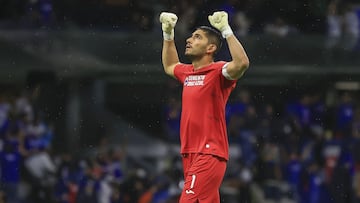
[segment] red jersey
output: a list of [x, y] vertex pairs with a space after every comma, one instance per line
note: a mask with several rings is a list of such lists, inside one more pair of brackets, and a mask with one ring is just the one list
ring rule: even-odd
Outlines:
[[225, 115], [225, 106], [230, 94], [235, 87], [236, 83], [236, 80], [227, 80], [222, 74], [222, 69], [226, 62], [220, 61], [211, 64], [198, 70], [194, 70], [193, 64], [179, 64], [175, 67], [174, 74], [177, 79], [183, 84], [182, 101], [182, 109], [180, 127], [181, 153], [199, 153], [210, 154], [218, 156], [228, 160], [228, 142]]

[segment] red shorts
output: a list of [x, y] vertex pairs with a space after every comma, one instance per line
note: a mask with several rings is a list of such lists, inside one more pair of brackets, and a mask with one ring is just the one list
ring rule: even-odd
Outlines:
[[185, 181], [179, 203], [219, 203], [220, 201], [219, 189], [221, 185], [225, 173], [226, 167], [226, 160], [222, 158], [216, 156], [205, 154], [198, 154], [193, 153], [189, 154], [184, 154], [182, 159], [183, 163], [184, 175]]

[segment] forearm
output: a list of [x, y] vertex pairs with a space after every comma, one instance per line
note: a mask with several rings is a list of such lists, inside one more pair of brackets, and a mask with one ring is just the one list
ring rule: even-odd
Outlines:
[[228, 22], [228, 14], [224, 11], [215, 12], [208, 17], [211, 25], [219, 30], [224, 38], [226, 39], [232, 59], [232, 61], [228, 63], [225, 69], [223, 69], [223, 74], [226, 78], [231, 79], [238, 79], [242, 76], [244, 72], [249, 66], [249, 60], [245, 51], [242, 45], [233, 33], [233, 32]]
[[173, 77], [174, 77], [174, 69], [176, 64], [179, 63], [178, 53], [177, 52], [174, 40], [174, 28], [176, 24], [178, 18], [175, 13], [162, 12], [160, 15], [160, 21], [162, 25], [163, 35], [164, 41], [163, 39], [162, 59], [163, 67], [165, 72], [169, 75]]
[[162, 61], [164, 69], [164, 70], [168, 75], [173, 76], [174, 76], [174, 73], [173, 73], [175, 65], [179, 63], [179, 59], [175, 44], [174, 40], [164, 40], [163, 42], [162, 57]]
[[226, 38], [226, 39], [228, 46], [232, 59], [232, 61], [236, 67], [240, 68], [241, 70], [245, 70], [247, 69], [249, 65], [249, 61], [248, 57], [244, 48], [240, 42], [236, 37], [235, 35], [232, 35]]

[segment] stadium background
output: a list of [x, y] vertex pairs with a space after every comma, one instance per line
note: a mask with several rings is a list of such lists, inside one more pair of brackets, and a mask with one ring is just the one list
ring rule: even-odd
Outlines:
[[[360, 5], [357, 1], [343, 0], [277, 0], [210, 1], [134, 0], [0, 0], [0, 202], [17, 203], [65, 203], [86, 202], [97, 203], [176, 202], [181, 186], [181, 164], [178, 153], [178, 128], [181, 86], [163, 73], [161, 62], [162, 35], [158, 17], [161, 11], [175, 12], [179, 17], [175, 38], [181, 60], [187, 60], [183, 55], [184, 41], [195, 27], [203, 24], [208, 25], [207, 16], [216, 10], [225, 10], [229, 13], [231, 26], [247, 51], [252, 65], [238, 84], [229, 101], [227, 113], [231, 157], [221, 193], [223, 203], [246, 202], [356, 203], [360, 201], [359, 155], [360, 137], [359, 84], [360, 50], [359, 36]], [[230, 59], [226, 47], [222, 48], [218, 59]]]

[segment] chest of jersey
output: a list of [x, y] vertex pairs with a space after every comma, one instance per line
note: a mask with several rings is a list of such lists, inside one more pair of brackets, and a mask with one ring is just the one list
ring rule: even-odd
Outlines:
[[209, 98], [218, 92], [219, 82], [219, 76], [215, 74], [214, 70], [210, 71], [209, 71], [198, 73], [189, 73], [185, 78], [183, 85], [183, 96], [192, 98], [192, 100]]

